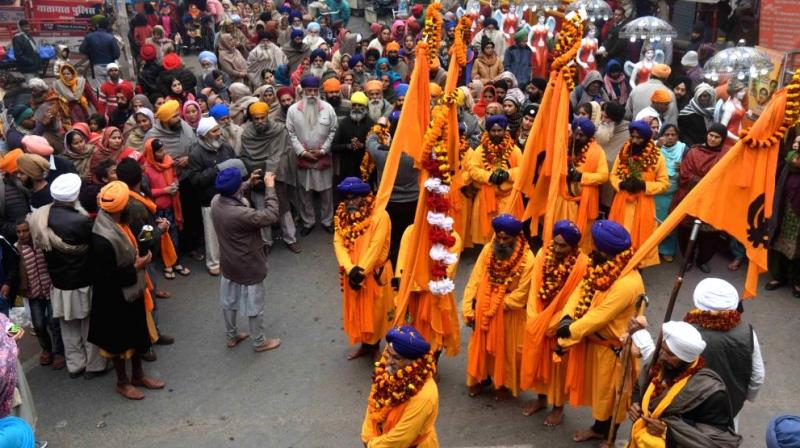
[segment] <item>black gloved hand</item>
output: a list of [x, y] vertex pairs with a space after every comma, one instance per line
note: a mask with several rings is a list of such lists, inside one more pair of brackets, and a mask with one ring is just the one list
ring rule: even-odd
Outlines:
[[498, 182], [497, 184], [499, 185], [507, 181], [510, 177], [510, 173], [507, 171], [503, 170], [499, 170], [498, 173]]
[[361, 286], [361, 283], [365, 280], [364, 269], [358, 266], [354, 266], [351, 270], [348, 275], [348, 281], [351, 288], [355, 290], [359, 290]]
[[494, 184], [498, 184], [497, 180], [498, 176], [498, 172], [494, 172], [490, 175], [489, 182], [489, 183]]
[[571, 167], [567, 175], [567, 180], [570, 182], [579, 182], [582, 178], [582, 173], [573, 167]]
[[390, 148], [389, 146], [381, 144], [379, 144], [377, 148], [377, 149], [381, 151], [388, 152]]
[[631, 188], [631, 184], [632, 178], [627, 178], [629, 179], [622, 180], [619, 184], [619, 189], [622, 191], [633, 192]]
[[399, 289], [400, 283], [400, 277], [393, 277], [390, 281], [391, 287], [396, 293]]
[[631, 184], [632, 192], [636, 193], [640, 192], [644, 192], [646, 189], [646, 185], [644, 181], [638, 178], [634, 178], [632, 179], [631, 180]]
[[570, 338], [571, 334], [569, 327], [574, 320], [570, 316], [566, 316], [559, 322], [556, 333], [556, 336], [560, 338]]

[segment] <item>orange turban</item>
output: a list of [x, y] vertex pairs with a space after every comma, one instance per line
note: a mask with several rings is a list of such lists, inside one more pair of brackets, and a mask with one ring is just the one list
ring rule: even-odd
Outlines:
[[383, 84], [381, 81], [377, 80], [371, 80], [366, 83], [365, 88], [365, 92], [378, 91], [382, 91], [383, 89]]
[[4, 156], [0, 160], [0, 172], [5, 173], [13, 173], [17, 171], [17, 161], [23, 154], [23, 150], [18, 148], [9, 152]]
[[671, 102], [672, 98], [672, 93], [668, 90], [663, 88], [659, 88], [654, 91], [651, 96], [651, 102], [658, 103], [667, 103]]
[[322, 84], [323, 92], [330, 93], [339, 92], [341, 88], [341, 84], [339, 80], [335, 78], [329, 78]]
[[387, 53], [391, 51], [400, 51], [400, 44], [394, 41], [391, 41], [386, 45], [385, 50]]
[[253, 103], [248, 107], [248, 111], [251, 117], [262, 117], [268, 115], [269, 109], [269, 105], [261, 100], [257, 102]]
[[100, 191], [98, 197], [98, 204], [101, 209], [109, 213], [118, 213], [124, 210], [129, 200], [129, 188], [124, 182], [118, 181], [112, 181], [103, 187]]
[[443, 90], [441, 86], [436, 83], [430, 83], [430, 93], [431, 97], [439, 97], [443, 94]]
[[157, 118], [162, 122], [160, 123], [166, 123], [179, 112], [180, 108], [180, 103], [176, 100], [168, 100], [157, 109], [156, 114]]
[[652, 75], [660, 79], [666, 79], [670, 76], [671, 72], [670, 66], [663, 64], [655, 64], [651, 70]]

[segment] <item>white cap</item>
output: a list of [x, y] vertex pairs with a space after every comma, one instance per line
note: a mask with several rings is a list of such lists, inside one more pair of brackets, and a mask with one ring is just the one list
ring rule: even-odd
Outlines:
[[687, 51], [680, 61], [683, 66], [692, 67], [699, 65], [698, 53], [695, 51]]
[[110, 71], [111, 69], [115, 69], [119, 70], [120, 68], [118, 64], [114, 62], [113, 62], [106, 65], [106, 71]]
[[706, 347], [706, 343], [697, 329], [690, 324], [685, 322], [670, 321], [663, 324], [662, 329], [663, 339], [670, 352], [680, 359], [685, 362], [693, 362], [702, 354]]
[[212, 117], [202, 117], [199, 122], [196, 130], [199, 137], [203, 137], [211, 130], [218, 126], [217, 121]]
[[70, 203], [78, 199], [81, 186], [81, 179], [76, 173], [67, 173], [59, 176], [55, 179], [50, 186], [50, 193], [54, 201]]
[[694, 307], [702, 311], [724, 311], [737, 309], [739, 302], [739, 296], [735, 287], [727, 281], [717, 278], [706, 278], [699, 282], [696, 287], [693, 294]]

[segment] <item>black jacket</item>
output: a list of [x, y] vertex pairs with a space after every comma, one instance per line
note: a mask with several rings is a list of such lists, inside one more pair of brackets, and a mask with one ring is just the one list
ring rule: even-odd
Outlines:
[[339, 161], [339, 173], [342, 178], [350, 176], [361, 177], [360, 167], [365, 151], [365, 147], [354, 151], [350, 146], [353, 137], [366, 144], [366, 137], [374, 123], [370, 117], [366, 116], [359, 122], [354, 122], [350, 116], [346, 116], [342, 120], [336, 132], [332, 145], [332, 150]]
[[189, 181], [199, 196], [202, 207], [209, 207], [211, 200], [217, 192], [214, 185], [216, 177], [218, 173], [217, 165], [227, 160], [236, 158], [236, 154], [231, 146], [224, 142], [216, 152], [198, 141], [189, 151], [188, 169], [187, 167]]
[[3, 202], [0, 206], [2, 209], [2, 215], [0, 218], [0, 234], [13, 244], [17, 241], [16, 228], [16, 221], [20, 218], [25, 216], [30, 212], [29, 197], [29, 193], [18, 186], [7, 177], [3, 177]]
[[81, 53], [87, 56], [92, 65], [112, 63], [120, 58], [121, 54], [120, 48], [113, 34], [106, 30], [101, 29], [90, 33], [85, 37], [81, 44], [79, 49]]
[[149, 96], [155, 93], [159, 93], [158, 79], [163, 70], [163, 69], [156, 61], [147, 61], [142, 67], [139, 72], [138, 83], [145, 95]]
[[23, 33], [19, 32], [13, 36], [12, 41], [16, 63], [18, 70], [23, 73], [40, 73], [42, 69], [42, 62], [37, 50], [36, 46], [31, 43], [33, 40]]
[[55, 170], [49, 170], [46, 179], [49, 185], [59, 176], [63, 174], [72, 173], [78, 174], [75, 168], [73, 162], [63, 156], [59, 155], [54, 155], [55, 166]]
[[[89, 251], [87, 246], [87, 251], [81, 254], [77, 253], [73, 254], [60, 252], [53, 250], [45, 253], [49, 273], [54, 287], [65, 290], [72, 290], [92, 285], [92, 275]], [[89, 245], [92, 237], [93, 222], [89, 217], [66, 205], [55, 203], [51, 208], [47, 226], [66, 243], [74, 246]]]

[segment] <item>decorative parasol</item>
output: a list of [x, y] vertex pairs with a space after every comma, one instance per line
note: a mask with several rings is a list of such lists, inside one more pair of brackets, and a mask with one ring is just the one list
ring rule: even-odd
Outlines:
[[524, 3], [523, 10], [528, 9], [532, 10], [534, 12], [542, 11], [547, 12], [556, 11], [561, 4], [561, 0], [525, 0]]
[[587, 18], [592, 22], [599, 20], [608, 21], [612, 14], [612, 8], [603, 0], [578, 0], [569, 4], [568, 10], [579, 11], [582, 7], [586, 12]]
[[767, 55], [753, 47], [738, 46], [723, 50], [717, 53], [706, 62], [703, 68], [704, 74], [707, 79], [716, 82], [722, 77], [735, 77], [741, 80], [748, 78], [754, 78], [767, 75], [773, 69], [774, 65]]
[[624, 26], [620, 33], [620, 36], [629, 38], [632, 43], [638, 40], [648, 40], [651, 42], [656, 42], [660, 41], [671, 42], [673, 38], [677, 36], [675, 29], [667, 22], [659, 18], [652, 16], [645, 16], [633, 20]]

